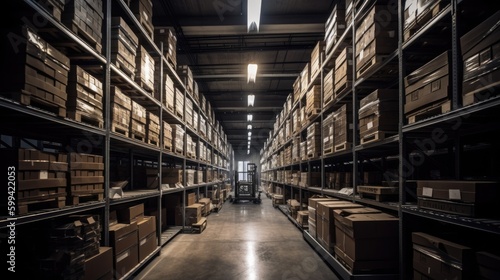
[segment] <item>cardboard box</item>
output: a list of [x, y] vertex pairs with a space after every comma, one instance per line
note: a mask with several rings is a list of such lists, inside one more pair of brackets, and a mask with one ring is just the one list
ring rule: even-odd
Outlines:
[[[92, 257], [85, 259], [85, 267], [84, 280], [107, 279], [112, 280], [111, 273], [113, 269], [113, 252], [112, 247], [106, 247], [100, 246], [98, 254]], [[108, 275], [111, 277], [106, 277]]]
[[196, 193], [192, 192], [187, 194], [187, 198], [186, 205], [189, 206], [196, 203]]
[[451, 72], [451, 51], [446, 51], [405, 77], [404, 79], [406, 100], [404, 110], [406, 114], [411, 113], [419, 109], [449, 98], [451, 91], [451, 86], [449, 82], [449, 75]]
[[339, 217], [335, 220], [336, 232], [336, 237], [335, 252], [337, 256], [347, 263], [355, 270], [366, 270], [370, 271], [379, 270], [397, 271], [398, 253], [398, 232], [399, 218], [383, 213], [354, 213], [344, 217]]
[[198, 203], [203, 205], [203, 210], [202, 215], [205, 216], [209, 214], [211, 210], [211, 199], [209, 198], [202, 198], [200, 199], [199, 199]]
[[139, 219], [144, 216], [144, 205], [145, 204], [142, 203], [128, 207], [117, 209], [118, 222], [122, 223], [131, 223], [135, 222]]
[[498, 28], [498, 21], [500, 18], [500, 11], [497, 12], [460, 38], [461, 49], [464, 63], [463, 72], [463, 83], [462, 87], [463, 99], [463, 105], [466, 106], [486, 99], [497, 94], [494, 88], [498, 88], [500, 77], [500, 71], [498, 66], [500, 65], [500, 28]]
[[143, 260], [149, 255], [158, 247], [157, 240], [156, 232], [154, 232], [143, 238], [138, 240], [138, 255], [139, 259], [138, 260], [139, 262]]
[[140, 218], [139, 218], [137, 222], [138, 234], [138, 240], [142, 240], [143, 239], [152, 233], [156, 233], [156, 217], [154, 216], [144, 216]]
[[413, 268], [422, 274], [432, 279], [470, 279], [472, 270], [473, 252], [471, 248], [434, 236], [421, 232], [412, 232], [413, 252]]
[[476, 252], [476, 259], [478, 266], [478, 272], [479, 276], [483, 279], [491, 280], [500, 279], [500, 256], [492, 254], [488, 252], [482, 251], [478, 251], [480, 252]]
[[113, 248], [114, 254], [115, 256], [120, 253], [134, 245], [137, 245], [138, 240], [137, 237], [137, 223], [127, 224], [118, 223], [109, 227], [110, 244]]
[[114, 277], [119, 279], [126, 275], [130, 271], [138, 264], [138, 246], [137, 241], [134, 245], [128, 248], [119, 254], [115, 255], [114, 270]]
[[419, 180], [417, 183], [417, 195], [420, 197], [448, 200], [457, 201], [468, 203], [493, 204], [497, 202], [499, 182], [487, 181], [461, 181], [427, 180]]
[[195, 223], [198, 223], [200, 220], [202, 216], [202, 211], [203, 205], [201, 204], [196, 203], [191, 205], [190, 205], [185, 208], [186, 225], [189, 226], [190, 226]]

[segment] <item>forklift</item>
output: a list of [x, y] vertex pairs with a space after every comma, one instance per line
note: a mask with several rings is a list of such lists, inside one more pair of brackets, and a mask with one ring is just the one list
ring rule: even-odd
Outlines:
[[242, 172], [247, 174], [246, 180], [239, 180], [239, 174], [237, 170], [235, 173], [235, 180], [236, 184], [234, 193], [234, 197], [231, 202], [236, 203], [240, 201], [247, 201], [252, 202], [255, 204], [261, 204], [261, 190], [258, 190], [257, 173], [257, 168], [255, 163], [247, 163], [247, 172]]

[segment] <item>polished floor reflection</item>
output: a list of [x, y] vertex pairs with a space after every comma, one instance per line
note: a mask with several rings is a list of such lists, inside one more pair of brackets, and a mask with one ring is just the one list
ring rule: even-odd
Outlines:
[[334, 272], [328, 267], [302, 237], [302, 233], [277, 209], [272, 207], [271, 200], [264, 196], [261, 204], [240, 202], [236, 204], [226, 201], [219, 213], [211, 213], [208, 217], [208, 226], [202, 234], [180, 234], [162, 248], [161, 254], [144, 267], [134, 279], [166, 279], [170, 280], [183, 279], [201, 279], [206, 280], [219, 279], [223, 280], [234, 279], [242, 280], [273, 279], [301, 280], [312, 279], [318, 280], [325, 279], [338, 279]]

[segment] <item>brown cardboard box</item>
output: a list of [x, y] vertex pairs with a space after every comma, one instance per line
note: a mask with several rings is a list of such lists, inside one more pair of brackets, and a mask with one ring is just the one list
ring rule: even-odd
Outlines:
[[299, 224], [303, 226], [307, 226], [309, 224], [308, 219], [309, 211], [300, 210], [302, 211], [297, 211], [297, 219], [296, 219]]
[[115, 259], [114, 276], [118, 279], [122, 278], [125, 275], [138, 264], [138, 245], [136, 240], [136, 243], [122, 252], [116, 255], [115, 254]]
[[92, 257], [85, 259], [85, 267], [84, 280], [107, 279], [112, 279], [112, 277], [104, 278], [108, 273], [112, 272], [113, 262], [113, 252], [111, 247], [106, 247], [100, 246], [98, 254]]
[[412, 232], [413, 252], [413, 268], [422, 274], [432, 279], [470, 279], [473, 259], [473, 251], [471, 248], [434, 236], [421, 232]]
[[[335, 225], [333, 213], [334, 209], [359, 208], [364, 206], [346, 201], [333, 201], [331, 202], [319, 202], [316, 214], [318, 238], [318, 240], [324, 247], [326, 249], [332, 253], [336, 238], [335, 231]], [[319, 225], [321, 222], [321, 230], [320, 232]]]
[[203, 211], [202, 215], [205, 216], [209, 214], [211, 210], [211, 199], [209, 198], [202, 198], [200, 199], [199, 199], [198, 203], [203, 205]]
[[404, 81], [405, 85], [405, 90], [406, 100], [404, 110], [406, 114], [410, 113], [436, 102], [444, 100], [450, 96], [451, 88], [449, 81], [449, 73], [451, 73], [451, 51], [446, 51], [405, 77]]
[[469, 203], [496, 203], [498, 196], [498, 188], [500, 184], [498, 182], [486, 181], [464, 181], [424, 180], [419, 180], [417, 183], [417, 195], [421, 197], [458, 201]]
[[129, 224], [125, 224], [119, 223], [109, 227], [110, 244], [113, 248], [115, 256], [131, 246], [136, 245], [138, 241], [137, 236], [137, 224], [135, 223]]
[[202, 216], [202, 211], [203, 205], [201, 204], [196, 203], [191, 205], [190, 205], [185, 208], [186, 225], [189, 226], [190, 226], [195, 223], [199, 222]]
[[138, 232], [138, 240], [141, 240], [152, 233], [156, 233], [156, 217], [154, 216], [146, 216], [139, 218], [137, 222]]
[[[352, 209], [336, 210], [335, 216], [336, 246], [338, 247], [354, 261], [361, 260], [380, 260], [389, 259], [396, 260], [398, 256], [397, 235], [397, 218], [386, 214], [374, 209], [368, 208], [360, 208], [358, 209]], [[367, 232], [360, 232], [360, 229], [355, 228], [356, 224], [363, 223]], [[377, 233], [372, 233], [369, 231], [377, 231]]]
[[135, 205], [129, 207], [117, 209], [118, 222], [122, 223], [130, 223], [135, 222], [144, 215], [144, 205], [145, 204], [142, 203]]
[[156, 249], [158, 245], [156, 241], [157, 241], [156, 232], [152, 232], [154, 233], [151, 233], [147, 236], [141, 239], [139, 239], [138, 244], [138, 252], [139, 262], [143, 260]]
[[196, 195], [193, 191], [192, 193], [188, 193], [186, 204], [188, 206], [196, 203]]
[[476, 259], [478, 266], [478, 270], [479, 276], [483, 279], [491, 280], [500, 279], [500, 256], [489, 253], [484, 251], [476, 252]]

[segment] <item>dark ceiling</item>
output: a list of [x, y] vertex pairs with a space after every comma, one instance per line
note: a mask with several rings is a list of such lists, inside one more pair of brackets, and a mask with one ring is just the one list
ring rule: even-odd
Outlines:
[[[287, 97], [293, 90], [293, 84], [299, 74], [311, 59], [311, 51], [319, 41], [324, 39], [325, 22], [337, 0], [262, 0], [260, 29], [258, 33], [247, 33], [247, 0], [153, 0], [153, 22], [154, 26], [171, 27], [175, 30], [177, 38], [177, 65], [189, 65], [201, 91], [214, 108], [216, 118], [221, 124], [234, 150], [246, 150], [247, 142], [247, 113], [253, 113], [251, 147], [253, 152], [259, 152], [274, 125], [276, 115], [280, 113]], [[256, 83], [247, 83], [247, 63], [255, 63], [259, 65]], [[247, 94], [255, 94], [256, 98], [254, 107], [247, 107]]]

